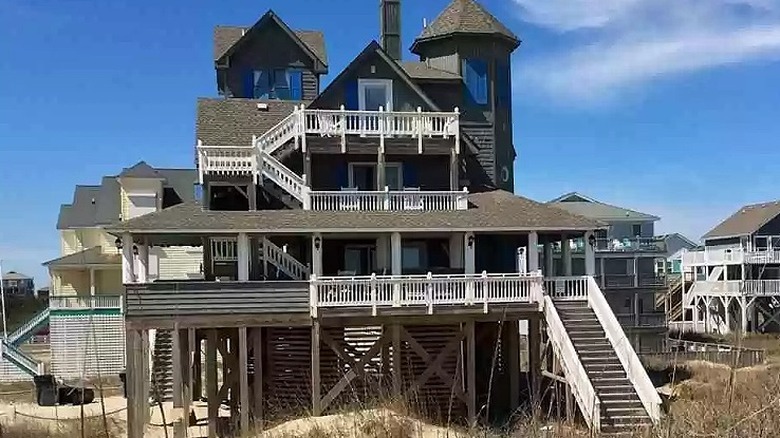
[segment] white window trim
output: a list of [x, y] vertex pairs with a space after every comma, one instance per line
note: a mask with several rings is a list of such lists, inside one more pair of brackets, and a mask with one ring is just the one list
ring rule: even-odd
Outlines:
[[[350, 162], [348, 165], [348, 182], [349, 188], [355, 188], [354, 174], [354, 170], [355, 166], [372, 166], [375, 171], [375, 176], [378, 169], [377, 162]], [[403, 182], [403, 164], [400, 162], [385, 162], [385, 169], [392, 168], [398, 168], [399, 178], [401, 189], [404, 187]], [[384, 187], [376, 189], [378, 191], [383, 191]]]
[[381, 86], [385, 87], [388, 99], [387, 105], [383, 109], [386, 111], [393, 111], [393, 81], [389, 79], [368, 79], [358, 78], [359, 110], [365, 111], [366, 105], [366, 96], [365, 90], [367, 86]]

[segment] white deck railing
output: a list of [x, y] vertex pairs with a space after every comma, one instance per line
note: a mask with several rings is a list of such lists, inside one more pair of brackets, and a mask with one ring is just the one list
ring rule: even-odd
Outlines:
[[745, 261], [752, 264], [775, 263], [780, 263], [780, 249], [764, 249], [762, 250], [752, 250], [747, 252], [745, 256]]
[[269, 262], [278, 268], [294, 280], [304, 280], [308, 278], [310, 274], [309, 267], [303, 264], [267, 238], [263, 238], [261, 248], [261, 258]]
[[606, 299], [593, 278], [588, 278], [588, 305], [595, 313], [627, 375], [649, 416], [654, 423], [659, 423], [661, 416], [661, 400], [645, 369]]
[[584, 301], [588, 299], [588, 279], [591, 277], [585, 276], [576, 276], [574, 277], [549, 277], [544, 279], [544, 288], [547, 294], [555, 300]]
[[712, 265], [739, 264], [743, 263], [745, 259], [745, 253], [741, 247], [735, 247], [731, 248], [706, 248], [702, 250], [690, 251], [683, 252], [682, 264], [688, 266], [693, 265]]
[[38, 362], [15, 346], [0, 339], [0, 355], [9, 359], [19, 367], [23, 371], [32, 376], [43, 375], [45, 366], [42, 362]]
[[234, 262], [238, 260], [238, 249], [237, 238], [233, 237], [215, 237], [210, 239], [211, 259], [214, 262]]
[[8, 342], [12, 344], [16, 344], [18, 340], [25, 337], [30, 334], [31, 331], [40, 325], [50, 317], [50, 309], [46, 308], [38, 313], [13, 332], [8, 335]]
[[459, 113], [457, 109], [453, 112], [423, 112], [420, 108], [415, 112], [385, 111], [367, 111], [347, 110], [343, 108], [336, 110], [314, 109], [301, 109], [305, 123], [305, 133], [323, 136], [336, 136], [355, 135], [371, 137], [415, 137], [419, 139], [435, 137], [447, 138], [452, 137], [459, 139]]
[[329, 191], [313, 191], [309, 193], [311, 210], [320, 211], [447, 211], [466, 210], [468, 206], [468, 191], [465, 189], [461, 191]]
[[347, 307], [356, 308], [372, 308], [372, 314], [376, 314], [378, 307], [426, 306], [429, 314], [433, 312], [433, 307], [448, 305], [483, 305], [483, 309], [486, 313], [489, 305], [496, 303], [540, 303], [542, 298], [542, 278], [540, 273], [526, 274], [517, 273], [507, 274], [483, 274], [423, 275], [388, 275], [319, 277], [313, 275], [310, 282], [311, 286], [310, 305], [314, 316], [319, 308]]
[[50, 310], [62, 310], [66, 309], [70, 310], [93, 309], [122, 309], [122, 296], [107, 296], [96, 295], [94, 296], [50, 296], [49, 301]]
[[550, 296], [546, 295], [544, 299], [544, 310], [548, 336], [554, 347], [555, 351], [566, 377], [570, 383], [576, 401], [580, 408], [587, 423], [594, 432], [600, 432], [600, 401], [590, 379], [568, 334]]
[[257, 168], [257, 154], [254, 148], [250, 146], [208, 146], [199, 141], [197, 149], [198, 159], [199, 180], [202, 185], [205, 175], [237, 176], [242, 175], [255, 175]]
[[694, 296], [698, 295], [705, 296], [780, 296], [780, 280], [730, 280], [726, 281], [695, 281], [690, 292]]

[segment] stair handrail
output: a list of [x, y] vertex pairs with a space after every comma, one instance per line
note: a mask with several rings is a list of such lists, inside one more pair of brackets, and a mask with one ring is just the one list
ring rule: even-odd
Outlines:
[[296, 280], [306, 280], [310, 272], [308, 267], [287, 253], [281, 248], [267, 238], [263, 238], [263, 256], [276, 265], [273, 261], [275, 259], [278, 264], [277, 266]]
[[50, 316], [50, 308], [46, 306], [46, 308], [37, 313], [20, 327], [10, 334], [8, 336], [8, 343], [15, 344], [32, 330], [38, 326]]
[[23, 371], [33, 376], [43, 374], [43, 363], [38, 362], [12, 344], [2, 340], [0, 343], [0, 349], [2, 349], [2, 355], [7, 357]]
[[545, 293], [544, 298], [544, 310], [548, 336], [553, 345], [556, 354], [560, 362], [576, 400], [589, 427], [595, 432], [599, 432], [601, 415], [600, 400], [573, 343], [570, 338], [550, 296]]
[[293, 123], [290, 138], [292, 138], [299, 134], [298, 130], [294, 128], [300, 123], [300, 116], [299, 111], [302, 111], [296, 107], [290, 114], [259, 136], [254, 139], [253, 147], [256, 147], [258, 150], [267, 152], [270, 155], [289, 141], [289, 138], [282, 142], [277, 139], [271, 147], [266, 148], [261, 145], [269, 140], [267, 139], [272, 136], [285, 125], [289, 124], [292, 120]]
[[[259, 149], [259, 158], [258, 163], [259, 169], [259, 173], [266, 176], [302, 203], [306, 197], [306, 188], [303, 178], [284, 165], [266, 151]], [[292, 182], [292, 184], [283, 180], [271, 172], [265, 170], [266, 163]]]
[[625, 371], [628, 378], [634, 388], [648, 415], [656, 425], [661, 419], [661, 399], [634, 349], [606, 299], [594, 279], [589, 277], [588, 304], [596, 315]]

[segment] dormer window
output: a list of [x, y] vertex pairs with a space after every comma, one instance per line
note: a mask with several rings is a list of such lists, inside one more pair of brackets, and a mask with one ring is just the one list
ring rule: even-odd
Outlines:
[[247, 97], [258, 99], [291, 100], [301, 100], [303, 88], [302, 79], [302, 71], [297, 69], [263, 69], [250, 71], [247, 75]]

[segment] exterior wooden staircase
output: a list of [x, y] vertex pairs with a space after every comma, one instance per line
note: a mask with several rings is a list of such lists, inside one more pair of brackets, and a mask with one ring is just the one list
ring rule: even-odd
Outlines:
[[641, 427], [651, 426], [653, 423], [642, 403], [633, 384], [629, 381], [627, 374], [596, 315], [586, 302], [578, 301], [561, 301], [554, 304], [579, 356], [580, 360], [600, 402], [600, 425], [602, 433], [630, 433]]
[[581, 413], [591, 430], [598, 433], [632, 436], [636, 429], [657, 424], [661, 417], [661, 400], [645, 369], [595, 280], [588, 276], [545, 279], [543, 306], [547, 335]]
[[172, 400], [173, 390], [173, 368], [172, 351], [173, 347], [171, 330], [157, 330], [154, 341], [154, 355], [152, 361], [152, 373], [151, 398], [157, 401], [168, 401]]

